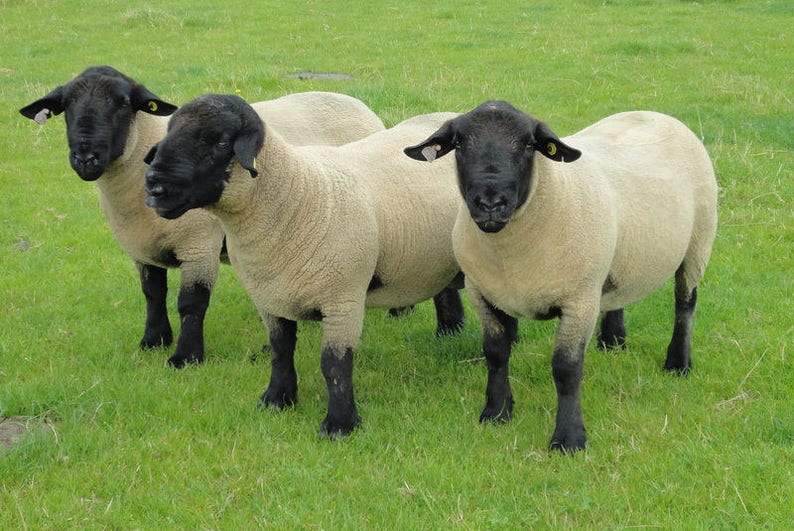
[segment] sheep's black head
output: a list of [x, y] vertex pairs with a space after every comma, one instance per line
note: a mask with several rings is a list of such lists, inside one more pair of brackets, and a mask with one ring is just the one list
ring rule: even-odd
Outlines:
[[21, 114], [43, 125], [50, 116], [65, 112], [70, 163], [75, 172], [85, 181], [94, 181], [101, 176], [109, 164], [123, 154], [131, 121], [135, 112], [140, 111], [156, 115], [166, 116], [175, 111], [177, 107], [161, 100], [142, 85], [107, 65], [89, 68], [68, 83], [58, 87], [42, 98], [20, 109]]
[[459, 187], [472, 218], [482, 231], [491, 233], [500, 231], [508, 222], [518, 208], [525, 203], [529, 196], [533, 163], [536, 152], [558, 162], [572, 162], [579, 158], [581, 152], [564, 144], [545, 124], [521, 112], [508, 103], [500, 101], [489, 101], [469, 112], [446, 123], [435, 133], [422, 143], [405, 149], [405, 153], [416, 160], [431, 161], [455, 149]]
[[147, 205], [155, 209], [160, 216], [171, 219], [179, 217], [188, 210], [214, 204], [219, 200], [230, 177], [231, 164], [234, 158], [255, 178], [258, 174], [255, 165], [255, 158], [264, 143], [264, 126], [260, 118], [247, 102], [235, 95], [209, 95], [199, 97], [180, 108], [170, 119], [166, 136], [150, 150], [144, 160], [150, 167], [146, 174]]

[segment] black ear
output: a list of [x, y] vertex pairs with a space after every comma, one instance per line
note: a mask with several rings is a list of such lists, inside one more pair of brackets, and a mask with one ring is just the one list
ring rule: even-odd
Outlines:
[[455, 148], [455, 133], [454, 120], [450, 120], [443, 125], [440, 129], [423, 142], [414, 146], [406, 147], [404, 153], [415, 160], [431, 162], [437, 158], [444, 156]]
[[143, 160], [147, 165], [151, 163], [153, 160], [156, 154], [159, 143], [159, 142], [152, 146], [148, 152], [145, 156]]
[[42, 126], [50, 116], [59, 114], [64, 111], [63, 96], [63, 86], [59, 86], [42, 98], [20, 109], [20, 113], [24, 116], [35, 121]]
[[534, 146], [536, 151], [550, 159], [559, 162], [572, 162], [578, 159], [581, 155], [581, 151], [571, 147], [562, 142], [556, 134], [543, 122], [538, 122], [535, 131], [535, 141]]
[[140, 84], [134, 84], [131, 91], [130, 97], [132, 106], [135, 111], [141, 111], [149, 114], [161, 116], [167, 116], [176, 111], [178, 107], [162, 100], [150, 91], [144, 86]]
[[244, 169], [248, 170], [252, 178], [258, 177], [255, 159], [261, 149], [264, 142], [264, 128], [251, 127], [245, 129], [240, 132], [234, 142], [233, 147], [235, 155]]

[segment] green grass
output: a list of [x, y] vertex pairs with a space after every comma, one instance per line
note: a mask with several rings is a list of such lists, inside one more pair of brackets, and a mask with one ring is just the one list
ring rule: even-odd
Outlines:
[[[794, 135], [791, 95], [794, 10], [788, 1], [686, 1], [467, 2], [226, 2], [210, 8], [183, 0], [167, 3], [0, 1], [0, 261], [0, 416], [33, 416], [30, 433], [11, 449], [0, 449], [0, 528], [404, 528], [789, 528], [794, 500], [794, 307], [794, 236], [792, 166]], [[138, 351], [144, 309], [133, 266], [116, 244], [98, 208], [96, 188], [80, 181], [68, 167], [63, 120], [59, 117], [41, 128], [16, 111], [93, 64], [110, 64], [139, 80], [163, 98], [181, 104], [204, 92], [235, 92], [252, 101], [304, 90], [335, 90], [362, 98], [390, 125], [414, 114], [439, 110], [466, 111], [488, 98], [502, 98], [546, 121], [563, 136], [613, 112], [643, 107], [673, 114], [702, 136], [715, 162], [720, 186], [720, 227], [710, 267], [700, 289], [692, 374], [682, 380], [660, 370], [672, 324], [671, 285], [627, 310], [629, 349], [618, 353], [587, 352], [582, 396], [590, 449], [569, 458], [547, 452], [553, 426], [555, 399], [549, 364], [555, 323], [524, 322], [511, 366], [516, 418], [506, 426], [480, 426], [476, 421], [484, 401], [485, 369], [480, 360], [480, 333], [472, 312], [461, 337], [433, 339], [433, 308], [426, 302], [400, 321], [370, 311], [357, 355], [355, 378], [363, 428], [346, 440], [331, 442], [315, 436], [325, 408], [325, 388], [319, 368], [319, 326], [301, 324], [297, 358], [301, 398], [296, 408], [278, 414], [254, 408], [270, 373], [265, 359], [250, 360], [267, 338], [251, 303], [229, 268], [223, 268], [206, 323], [207, 363], [178, 372], [163, 367], [169, 350]], [[347, 73], [352, 81], [293, 79], [301, 71]]]

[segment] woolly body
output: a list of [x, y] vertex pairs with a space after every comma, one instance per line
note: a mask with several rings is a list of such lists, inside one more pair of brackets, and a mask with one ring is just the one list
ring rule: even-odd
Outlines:
[[620, 309], [652, 292], [672, 276], [690, 250], [696, 254], [687, 258], [693, 262], [692, 276], [699, 279], [707, 263], [716, 225], [716, 186], [709, 157], [698, 140], [683, 124], [665, 115], [651, 112], [630, 112], [614, 115], [562, 140], [582, 151], [582, 157], [574, 164], [562, 164], [536, 156], [531, 179], [535, 190], [502, 231], [494, 234], [483, 233], [472, 220], [465, 205], [461, 205], [454, 231], [454, 251], [468, 279], [485, 298], [510, 315], [530, 317], [546, 314], [552, 306], [579, 304], [578, 299], [598, 300], [601, 311]]
[[[460, 201], [454, 186], [454, 169], [451, 161], [428, 168], [404, 158], [399, 151], [407, 139], [429, 132], [456, 115], [438, 114], [414, 118], [358, 141], [335, 148], [321, 146], [293, 147], [251, 113], [246, 104], [233, 96], [206, 95], [186, 105], [172, 117], [168, 135], [148, 154], [147, 203], [165, 217], [176, 217], [192, 208], [203, 207], [219, 218], [225, 230], [231, 263], [269, 330], [272, 369], [270, 381], [260, 403], [280, 409], [297, 401], [297, 378], [294, 365], [297, 320], [321, 320], [323, 331], [321, 365], [329, 393], [328, 412], [319, 431], [332, 436], [347, 434], [360, 423], [353, 395], [352, 356], [362, 331], [365, 307], [405, 306], [435, 297], [440, 329], [459, 327], [463, 307], [446, 317], [437, 301], [460, 272], [452, 249], [451, 234]], [[208, 152], [218, 153], [209, 164], [199, 154]]]
[[[450, 283], [459, 271], [452, 252], [450, 236], [459, 200], [451, 185], [455, 174], [451, 164], [440, 164], [431, 172], [404, 159], [399, 152], [406, 138], [419, 132], [426, 132], [450, 117], [446, 113], [410, 119], [389, 130], [331, 150], [317, 146], [293, 148], [267, 126], [264, 149], [256, 157], [261, 176], [253, 180], [241, 166], [236, 166], [219, 202], [206, 208], [220, 219], [227, 233], [227, 243], [233, 268], [262, 313], [299, 321], [317, 310], [324, 315], [334, 313], [329, 307], [366, 297], [366, 307], [389, 307], [410, 305], [432, 297]], [[361, 331], [349, 330], [345, 341], [354, 347]], [[366, 292], [372, 278], [377, 276], [382, 287]]]
[[552, 361], [552, 370], [558, 395], [557, 421], [550, 447], [566, 452], [584, 448], [586, 441], [580, 402], [584, 349], [592, 336], [600, 310], [604, 312], [598, 346], [615, 347], [624, 344], [623, 307], [649, 294], [675, 275], [675, 324], [664, 368], [684, 374], [691, 366], [690, 345], [698, 282], [708, 261], [716, 230], [717, 185], [708, 153], [692, 132], [677, 120], [655, 112], [635, 111], [611, 116], [562, 140], [545, 125], [504, 102], [488, 102], [446, 125], [422, 143], [405, 149], [407, 155], [420, 160], [428, 147], [441, 156], [455, 148], [459, 187], [465, 199], [459, 210], [453, 233], [454, 252], [466, 277], [466, 288], [482, 324], [484, 351], [488, 366], [487, 401], [480, 420], [510, 420], [513, 402], [508, 375], [509, 356], [517, 331], [517, 317], [536, 319], [560, 318]]

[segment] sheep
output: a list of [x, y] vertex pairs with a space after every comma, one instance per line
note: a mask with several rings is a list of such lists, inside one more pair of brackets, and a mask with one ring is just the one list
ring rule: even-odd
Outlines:
[[297, 321], [322, 321], [321, 367], [328, 391], [327, 413], [318, 434], [332, 438], [347, 435], [361, 423], [353, 393], [353, 354], [362, 333], [365, 307], [407, 306], [432, 297], [457, 299], [457, 304], [436, 306], [440, 309], [439, 330], [455, 331], [462, 325], [463, 311], [454, 285], [460, 273], [452, 251], [451, 234], [459, 203], [452, 164], [441, 164], [429, 171], [398, 152], [408, 138], [431, 131], [455, 115], [448, 113], [413, 118], [385, 131], [340, 147], [292, 147], [258, 117], [244, 101], [232, 95], [204, 95], [183, 106], [170, 120], [168, 134], [147, 154], [147, 204], [169, 220], [201, 207], [216, 215], [223, 225], [233, 269], [256, 306], [269, 333], [272, 369], [269, 383], [258, 404], [279, 410], [297, 403], [297, 378], [294, 363]]
[[599, 347], [621, 347], [626, 339], [622, 308], [654, 291], [671, 277], [675, 277], [675, 321], [664, 369], [685, 375], [691, 367], [691, 339], [698, 284], [708, 261], [717, 226], [716, 206], [717, 186], [712, 165], [704, 146], [687, 127], [672, 117], [643, 110], [612, 115], [562, 140], [544, 123], [501, 101], [490, 101], [443, 125], [425, 141], [404, 150], [413, 159], [431, 161], [455, 150], [459, 190], [463, 198], [453, 232], [454, 251], [466, 278], [465, 285], [481, 324], [488, 373], [485, 407], [479, 420], [510, 421], [514, 400], [508, 377], [509, 356], [517, 333], [517, 317], [536, 319], [560, 318], [552, 358], [552, 371], [558, 397], [556, 425], [549, 447], [567, 454], [586, 448], [586, 434], [579, 400], [584, 351], [594, 331], [600, 311], [606, 312], [601, 324]]
[[[123, 249], [135, 263], [146, 302], [146, 323], [140, 346], [146, 348], [171, 345], [173, 337], [166, 307], [167, 268], [180, 268], [181, 282], [178, 298], [181, 331], [174, 353], [168, 360], [169, 365], [179, 368], [188, 363], [200, 363], [204, 357], [203, 323], [212, 288], [217, 277], [224, 237], [220, 224], [212, 215], [196, 210], [178, 220], [163, 220], [144, 204], [144, 157], [153, 143], [165, 134], [167, 118], [177, 107], [160, 99], [141, 84], [111, 67], [89, 67], [74, 79], [20, 110], [21, 114], [43, 125], [50, 116], [65, 113], [71, 166], [83, 180], [96, 182], [100, 192], [100, 204], [112, 231]], [[268, 117], [290, 142], [297, 144], [325, 143], [339, 145], [385, 128], [379, 118], [359, 100], [345, 95], [310, 91], [255, 104], [257, 111]]]

